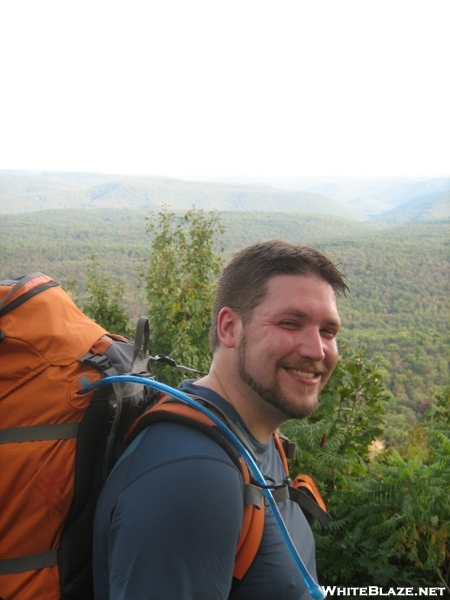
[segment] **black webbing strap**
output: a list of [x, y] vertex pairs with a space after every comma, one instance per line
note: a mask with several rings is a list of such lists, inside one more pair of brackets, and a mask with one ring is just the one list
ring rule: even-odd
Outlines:
[[332, 519], [330, 515], [320, 507], [316, 501], [306, 492], [301, 490], [296, 489], [286, 484], [271, 490], [274, 498], [277, 503], [289, 500], [296, 502], [302, 510], [307, 512], [314, 519], [319, 521], [324, 526], [328, 524]]
[[113, 366], [111, 361], [105, 354], [88, 352], [78, 360], [83, 364], [87, 365], [95, 369], [101, 373], [104, 377], [117, 375], [117, 370]]
[[288, 488], [289, 492], [289, 498], [293, 501], [299, 504], [302, 509], [310, 514], [313, 518], [318, 520], [320, 524], [324, 526], [331, 522], [332, 520], [331, 516], [318, 505], [316, 501], [305, 492], [289, 486]]
[[275, 501], [278, 503], [285, 501], [289, 499], [290, 499], [289, 489], [289, 485], [284, 485], [279, 487], [271, 488], [272, 495]]
[[0, 444], [34, 441], [69, 439], [76, 438], [79, 425], [78, 423], [72, 423], [50, 424], [9, 428], [0, 430]]
[[9, 298], [21, 287], [25, 285], [34, 279], [42, 276], [47, 277], [42, 272], [38, 272], [22, 277], [17, 280], [10, 281], [11, 283], [15, 283], [0, 303], [0, 316], [4, 316], [24, 303], [31, 298], [51, 287], [59, 287], [58, 283], [50, 278], [47, 278], [50, 280], [43, 282], [17, 297], [13, 301], [8, 302]]
[[0, 559], [0, 575], [9, 575], [36, 570], [57, 565], [58, 564], [57, 551], [56, 549], [39, 553], [15, 558], [5, 559]]
[[263, 496], [262, 489], [254, 484], [249, 483], [244, 485], [244, 503], [254, 505], [257, 509], [261, 509], [261, 500]]

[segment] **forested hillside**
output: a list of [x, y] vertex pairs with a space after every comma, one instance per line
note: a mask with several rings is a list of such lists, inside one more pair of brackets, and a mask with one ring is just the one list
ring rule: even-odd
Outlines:
[[[407, 204], [420, 202], [425, 198], [438, 198], [450, 192], [450, 181], [449, 177], [429, 178], [394, 177], [388, 178], [362, 179], [339, 177], [309, 177], [307, 178], [290, 178], [266, 179], [262, 178], [253, 181], [254, 184], [265, 185], [282, 189], [310, 191], [334, 199], [348, 206], [361, 215], [368, 217], [379, 215], [394, 210], [403, 211]], [[252, 182], [247, 179], [240, 178], [229, 181], [242, 184]]]
[[382, 368], [386, 383], [401, 407], [403, 418], [397, 420], [399, 424], [413, 421], [411, 412], [423, 412], [426, 407], [448, 382], [449, 337], [448, 326], [450, 313], [449, 298], [449, 229], [447, 224], [437, 225], [417, 225], [386, 231], [361, 239], [323, 244], [329, 254], [340, 261], [351, 291], [347, 299], [341, 302], [340, 309], [344, 324], [343, 338], [349, 341], [352, 347], [365, 347], [370, 356], [376, 358]]
[[[347, 278], [351, 293], [339, 303], [344, 326], [340, 337], [354, 348], [364, 347], [368, 355], [379, 360], [386, 381], [395, 398], [391, 417], [401, 429], [410, 423], [448, 382], [448, 321], [449, 311], [448, 278], [449, 224], [445, 221], [394, 228], [320, 215], [256, 212], [224, 212], [221, 217], [224, 228], [224, 258], [228, 258], [236, 250], [255, 241], [276, 237], [318, 246], [336, 261]], [[140, 266], [148, 259], [150, 238], [146, 231], [149, 211], [114, 210], [63, 210], [3, 215], [1, 221], [1, 254], [0, 275], [2, 279], [36, 271], [46, 271], [81, 298], [89, 256], [93, 254], [105, 273], [125, 283], [124, 304], [132, 318], [149, 310], [145, 303], [143, 290], [138, 288]]]
[[398, 226], [407, 224], [427, 221], [432, 222], [450, 219], [450, 192], [444, 193], [435, 193], [415, 198], [411, 201], [403, 205], [401, 205], [377, 218], [373, 221], [380, 225], [384, 224], [394, 226]]
[[5, 213], [33, 212], [37, 210], [122, 208], [126, 207], [131, 210], [155, 210], [167, 204], [173, 210], [188, 210], [193, 205], [203, 210], [234, 211], [285, 211], [316, 215], [320, 214], [349, 219], [364, 220], [385, 215], [388, 223], [393, 217], [396, 225], [414, 220], [449, 218], [449, 205], [450, 181], [449, 177], [416, 179], [412, 178], [369, 179], [327, 178], [280, 179], [254, 180], [242, 178], [229, 181], [189, 181], [159, 177], [130, 176], [93, 173], [12, 171], [0, 171], [0, 212]]
[[[42, 270], [53, 271], [64, 283], [83, 274], [89, 254], [94, 253], [107, 271], [117, 276], [135, 279], [136, 259], [148, 256], [149, 238], [146, 232], [150, 212], [145, 210], [77, 210], [43, 211], [1, 215], [1, 231], [2, 262], [0, 267], [2, 277], [30, 270]], [[264, 212], [224, 212], [221, 216], [225, 231], [223, 237], [226, 258], [243, 246], [254, 241], [276, 237], [312, 244], [318, 241], [353, 238], [366, 231], [366, 227], [356, 221], [329, 217], [330, 216]]]
[[198, 209], [223, 211], [254, 210], [271, 211], [275, 210], [316, 214], [325, 214], [342, 217], [360, 219], [356, 212], [337, 201], [320, 194], [297, 190], [285, 190], [269, 187], [206, 182], [195, 182], [164, 178], [112, 176], [98, 174], [66, 173], [0, 172], [0, 186], [1, 212], [6, 213], [20, 213], [41, 210], [68, 209], [99, 209], [107, 207], [114, 210], [126, 207], [131, 210], [153, 210], [169, 204], [173, 210], [189, 210], [194, 204]]

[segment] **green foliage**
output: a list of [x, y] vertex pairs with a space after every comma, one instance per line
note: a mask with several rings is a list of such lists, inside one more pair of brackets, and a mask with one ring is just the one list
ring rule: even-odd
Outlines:
[[[334, 520], [325, 528], [315, 525], [319, 578], [323, 585], [436, 586], [450, 581], [450, 392], [443, 389], [448, 380], [448, 337], [442, 322], [448, 308], [448, 228], [443, 225], [418, 226], [388, 230], [322, 216], [314, 217], [297, 214], [229, 213], [223, 215], [228, 227], [225, 243], [227, 254], [255, 241], [276, 237], [316, 245], [341, 264], [352, 292], [341, 304], [343, 351], [339, 364], [322, 395], [319, 409], [308, 420], [288, 422], [282, 430], [298, 443], [298, 458], [292, 466], [293, 477], [300, 471], [313, 474], [323, 492]], [[223, 231], [218, 215], [193, 209], [182, 216], [165, 210], [151, 216], [146, 233], [144, 211], [57, 211], [2, 217], [2, 279], [37, 270], [46, 272], [64, 283], [78, 281], [74, 293], [86, 313], [112, 332], [128, 334], [128, 317], [147, 313], [151, 320], [151, 353], [170, 355], [179, 363], [205, 371], [209, 368], [208, 331], [215, 280], [221, 265], [219, 242]], [[186, 375], [156, 367], [158, 378], [175, 386]], [[141, 265], [142, 289], [137, 288], [136, 257], [147, 250], [149, 233], [151, 254]], [[375, 452], [380, 440], [387, 440], [388, 450]], [[360, 350], [365, 347], [369, 357], [376, 357], [378, 367]], [[87, 281], [83, 289], [84, 272], [88, 258]], [[101, 256], [102, 268], [93, 256]], [[144, 290], [150, 307], [145, 307]]]
[[437, 436], [441, 442], [443, 438], [450, 438], [450, 387], [447, 387], [443, 394], [437, 397], [435, 403], [428, 406], [425, 414], [424, 423], [430, 433], [433, 441]]
[[342, 338], [356, 350], [365, 348], [372, 358], [376, 359], [383, 368], [383, 378], [388, 388], [403, 407], [412, 409], [418, 417], [432, 399], [443, 392], [449, 377], [449, 333], [446, 316], [450, 313], [448, 268], [449, 246], [449, 226], [436, 227], [431, 230], [429, 226], [416, 225], [386, 231], [359, 239], [320, 244], [330, 255], [340, 262], [351, 292], [348, 298], [340, 303], [340, 315], [343, 321]]
[[284, 428], [285, 433], [297, 441], [299, 449], [293, 472], [309, 472], [315, 477], [326, 498], [333, 522], [325, 528], [315, 525], [320, 582], [326, 585], [431, 586], [446, 584], [450, 577], [450, 405], [448, 392], [429, 408], [420, 431], [415, 427], [410, 432], [408, 452], [403, 457], [395, 450], [374, 452], [374, 442], [382, 435], [384, 413], [387, 399], [378, 371], [360, 355], [350, 356], [347, 349], [322, 396], [320, 407], [309, 421], [288, 423]]
[[129, 317], [133, 320], [144, 311], [144, 297], [138, 287], [137, 256], [144, 252], [148, 239], [145, 232], [145, 217], [148, 211], [138, 211], [131, 214], [125, 210], [109, 211], [86, 210], [80, 211], [63, 210], [12, 215], [2, 215], [0, 219], [0, 241], [1, 253], [0, 270], [2, 279], [40, 271], [52, 276], [66, 289], [70, 288], [80, 307], [87, 299], [85, 286], [86, 276], [86, 266], [93, 254], [98, 261], [102, 272], [112, 281], [122, 280], [124, 286], [123, 304]]
[[83, 312], [103, 327], [109, 332], [128, 336], [132, 335], [129, 325], [129, 319], [125, 310], [121, 305], [121, 301], [123, 297], [124, 287], [123, 283], [112, 282], [110, 278], [99, 271], [100, 265], [96, 260], [94, 255], [91, 255], [88, 263], [87, 270], [86, 289], [88, 293], [88, 298], [82, 307]]
[[[443, 391], [448, 381], [449, 348], [448, 327], [442, 325], [449, 310], [448, 262], [449, 238], [448, 223], [420, 224], [397, 228], [390, 228], [372, 223], [363, 223], [329, 216], [295, 213], [223, 212], [220, 220], [226, 228], [223, 237], [225, 259], [235, 251], [250, 243], [275, 237], [315, 245], [337, 262], [347, 278], [351, 293], [340, 302], [339, 310], [343, 323], [341, 338], [349, 343], [354, 351], [365, 350], [368, 357], [376, 359], [385, 383], [395, 400], [387, 416], [387, 445], [406, 443], [405, 432], [412, 421], [420, 419], [427, 404]], [[64, 286], [71, 280], [77, 281], [77, 292], [84, 302], [83, 282], [88, 258], [92, 253], [98, 258], [103, 272], [114, 281], [118, 279], [125, 282], [123, 304], [132, 322], [138, 315], [147, 313], [144, 288], [138, 288], [137, 256], [148, 256], [149, 241], [145, 220], [148, 210], [98, 209], [91, 208], [83, 210], [42, 211], [14, 215], [4, 214], [0, 220], [0, 242], [1, 246], [0, 279], [9, 278], [37, 271], [48, 273]]]
[[[180, 218], [163, 208], [157, 215], [152, 213], [148, 223], [148, 233], [152, 236], [151, 253], [146, 270], [142, 270], [149, 307], [152, 353], [168, 355], [178, 363], [202, 371], [208, 371], [210, 360], [208, 337], [211, 311], [217, 276], [222, 264], [220, 256], [215, 250], [222, 231], [219, 215], [213, 212], [206, 213], [192, 208]], [[175, 386], [185, 375], [156, 365], [155, 370], [162, 380]]]
[[373, 442], [382, 437], [385, 424], [384, 417], [388, 396], [377, 369], [361, 354], [352, 355], [345, 345], [341, 350], [341, 359], [321, 395], [319, 408], [306, 420], [296, 420], [287, 422], [283, 428], [284, 433], [297, 443], [297, 458], [291, 469], [294, 476], [300, 471], [312, 474], [320, 483], [324, 493], [328, 498], [334, 490], [343, 486], [349, 476], [366, 475]]
[[322, 580], [328, 583], [371, 585], [387, 586], [394, 585], [417, 586], [436, 585], [437, 581], [448, 581], [449, 563], [450, 521], [448, 498], [448, 478], [433, 461], [428, 465], [421, 451], [404, 461], [396, 451], [391, 450], [370, 463], [366, 476], [349, 478], [344, 486], [330, 497], [330, 509], [335, 519], [329, 531], [317, 532], [319, 564]]

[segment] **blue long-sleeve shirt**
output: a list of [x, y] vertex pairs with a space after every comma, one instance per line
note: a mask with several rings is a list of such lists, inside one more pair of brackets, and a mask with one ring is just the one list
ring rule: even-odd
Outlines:
[[[259, 551], [248, 572], [230, 596], [235, 552], [243, 518], [243, 483], [241, 474], [223, 448], [205, 434], [189, 426], [168, 422], [153, 424], [145, 430], [116, 467], [104, 487], [97, 508], [94, 533], [94, 579], [96, 600], [293, 600], [306, 600], [310, 597], [302, 578], [286, 546], [270, 509], [266, 507], [264, 531]], [[263, 475], [271, 482], [281, 483], [285, 477], [284, 469], [278, 452], [272, 440], [263, 445], [252, 437], [231, 405], [212, 391], [184, 381], [183, 391], [201, 396], [214, 403], [245, 431], [256, 455]], [[280, 503], [280, 509], [294, 543], [310, 573], [316, 578], [314, 541], [311, 530], [299, 506], [290, 500]]]

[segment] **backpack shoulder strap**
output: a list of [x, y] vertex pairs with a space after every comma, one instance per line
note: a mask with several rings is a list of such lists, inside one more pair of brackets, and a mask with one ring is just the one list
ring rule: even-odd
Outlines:
[[327, 510], [327, 506], [319, 489], [313, 478], [306, 474], [299, 474], [292, 483], [289, 477], [289, 469], [285, 450], [287, 438], [278, 433], [274, 433], [274, 440], [281, 457], [284, 467], [288, 483], [284, 486], [281, 486], [272, 491], [274, 498], [278, 502], [289, 499], [299, 504], [307, 519], [310, 525], [317, 519], [322, 525], [327, 525], [332, 519]]
[[287, 461], [286, 453], [284, 447], [281, 436], [278, 431], [273, 436], [275, 444], [280, 455], [283, 465], [285, 471], [286, 477], [289, 477], [289, 467]]
[[244, 515], [240, 535], [236, 549], [233, 577], [238, 580], [242, 579], [256, 556], [262, 537], [264, 526], [264, 500], [261, 490], [256, 485], [252, 484], [250, 474], [246, 463], [237, 453], [231, 444], [220, 432], [213, 422], [206, 415], [187, 405], [173, 399], [168, 394], [161, 394], [158, 402], [137, 419], [130, 428], [126, 436], [127, 443], [131, 443], [143, 429], [154, 423], [168, 421], [181, 423], [196, 428], [215, 440], [227, 453], [240, 471], [244, 481]]
[[289, 495], [290, 499], [298, 503], [304, 512], [307, 519], [311, 525], [316, 519], [324, 526], [331, 522], [332, 518], [328, 512], [326, 503], [315, 481], [310, 475], [304, 474], [299, 474], [294, 480], [292, 484], [289, 488]]

